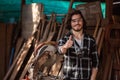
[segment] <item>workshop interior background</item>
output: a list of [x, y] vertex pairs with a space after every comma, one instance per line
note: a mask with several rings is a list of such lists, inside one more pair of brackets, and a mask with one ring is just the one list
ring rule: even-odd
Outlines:
[[[87, 27], [86, 32], [92, 35], [96, 39], [98, 47], [98, 51], [100, 59], [100, 66], [99, 71], [97, 76], [97, 80], [120, 80], [120, 1], [118, 0], [0, 0], [0, 56], [0, 66], [1, 64], [0, 71], [0, 80], [4, 79], [5, 80], [16, 80], [26, 78], [25, 76], [28, 74], [28, 68], [30, 67], [29, 63], [32, 62], [33, 54], [37, 44], [38, 45], [44, 42], [52, 42], [50, 41], [56, 42], [66, 33], [68, 29], [67, 28], [66, 21], [68, 18], [67, 14], [70, 12], [71, 8], [75, 8], [81, 10], [87, 22]], [[50, 73], [55, 76], [56, 76], [56, 74], [60, 68], [56, 69], [52, 68], [54, 73], [48, 72]], [[64, 23], [63, 21], [64, 18]], [[34, 58], [36, 57], [35, 55]]]

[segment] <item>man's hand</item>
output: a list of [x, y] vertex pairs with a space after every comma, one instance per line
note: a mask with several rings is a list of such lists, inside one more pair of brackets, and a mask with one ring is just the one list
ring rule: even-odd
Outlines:
[[62, 46], [61, 47], [60, 49], [62, 53], [66, 53], [67, 49], [71, 47], [72, 47], [73, 43], [72, 37], [73, 37], [71, 34], [70, 36], [66, 43]]
[[92, 68], [92, 72], [91, 79], [89, 80], [96, 80], [96, 76], [98, 71], [98, 68]]
[[62, 46], [67, 49], [71, 47], [72, 47], [73, 43], [72, 37], [74, 36], [70, 35], [69, 40], [68, 38], [67, 42]]

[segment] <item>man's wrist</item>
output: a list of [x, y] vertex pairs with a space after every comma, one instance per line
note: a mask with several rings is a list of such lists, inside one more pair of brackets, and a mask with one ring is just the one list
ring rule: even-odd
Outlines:
[[66, 53], [67, 49], [65, 45], [61, 46], [60, 50], [61, 50], [62, 53]]
[[66, 45], [63, 45], [62, 47], [63, 49], [67, 49]]

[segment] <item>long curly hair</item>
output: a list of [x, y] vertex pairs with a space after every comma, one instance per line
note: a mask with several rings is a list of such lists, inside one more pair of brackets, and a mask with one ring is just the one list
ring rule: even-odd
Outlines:
[[82, 12], [80, 10], [72, 9], [70, 13], [68, 13], [68, 18], [67, 25], [67, 29], [69, 29], [70, 31], [71, 27], [71, 22], [72, 16], [78, 14], [82, 17], [83, 21], [83, 32], [85, 28], [86, 30], [86, 22], [83, 15], [82, 16]]

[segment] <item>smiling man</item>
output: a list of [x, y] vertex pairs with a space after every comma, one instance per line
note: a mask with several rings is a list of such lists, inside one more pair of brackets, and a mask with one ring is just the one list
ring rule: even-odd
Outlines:
[[98, 64], [99, 62], [97, 50], [96, 42], [94, 38], [88, 34], [87, 35], [84, 31], [85, 26], [86, 28], [85, 23], [85, 21], [83, 16], [81, 12], [79, 11], [81, 10], [74, 10], [74, 8], [70, 14], [69, 18], [70, 18], [68, 22], [70, 25], [71, 29], [63, 38], [58, 41], [58, 47], [59, 53], [64, 55], [63, 71], [64, 79], [65, 80], [96, 80], [96, 77], [98, 69]]

